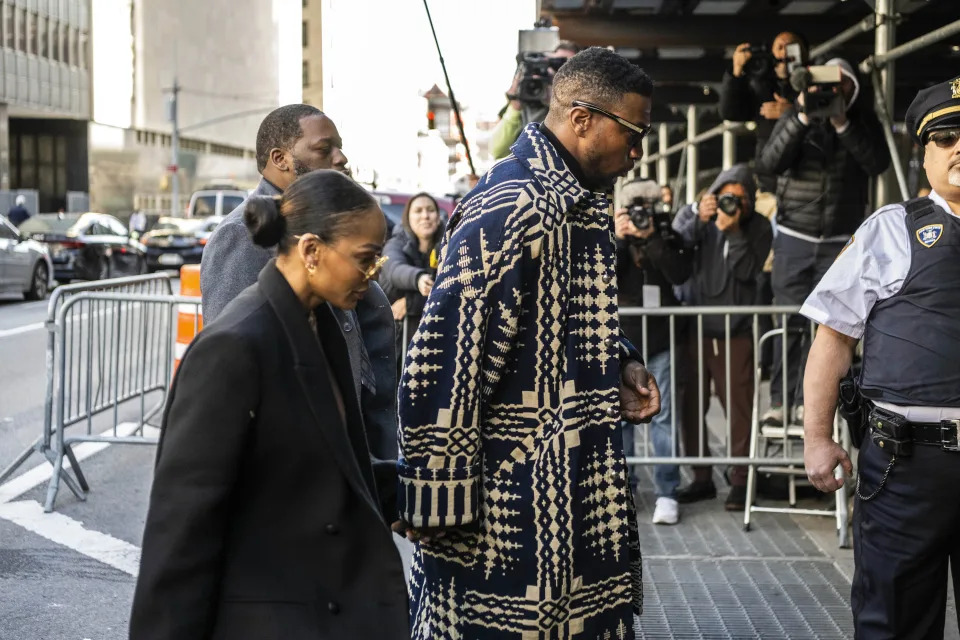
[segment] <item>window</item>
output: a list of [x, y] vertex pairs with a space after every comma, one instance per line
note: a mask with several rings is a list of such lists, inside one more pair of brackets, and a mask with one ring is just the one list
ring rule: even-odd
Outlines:
[[308, 25], [307, 21], [302, 21], [302, 46], [307, 49], [308, 45]]
[[29, 43], [28, 53], [36, 55], [39, 51], [38, 46], [38, 14], [28, 13], [27, 16], [28, 21]]
[[3, 40], [3, 44], [7, 49], [14, 50], [16, 47], [15, 34], [16, 36], [15, 25], [15, 21], [14, 6], [9, 2], [5, 2], [3, 8], [3, 23], [4, 27]]
[[17, 50], [23, 52], [27, 52], [27, 35], [26, 12], [23, 8], [16, 8], [16, 26], [18, 38], [17, 39]]
[[61, 31], [59, 23], [51, 18], [49, 25], [49, 39], [50, 59], [58, 62], [61, 60], [60, 53], [60, 47]]
[[303, 61], [302, 66], [302, 87], [308, 87], [310, 83], [309, 80], [309, 61]]
[[85, 32], [80, 32], [78, 40], [78, 49], [77, 56], [78, 60], [77, 65], [80, 69], [88, 69], [88, 34]]
[[5, 221], [0, 221], [0, 239], [13, 240], [19, 237], [18, 233], [14, 231], [11, 227], [9, 227]]
[[44, 58], [50, 59], [49, 37], [48, 22], [46, 17], [38, 17], [39, 41], [39, 50], [38, 55]]

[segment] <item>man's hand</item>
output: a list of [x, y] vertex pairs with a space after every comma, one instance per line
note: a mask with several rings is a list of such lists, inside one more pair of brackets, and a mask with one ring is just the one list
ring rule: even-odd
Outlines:
[[741, 215], [741, 208], [738, 208], [733, 215], [728, 215], [721, 210], [715, 222], [717, 229], [724, 233], [739, 231], [739, 223]]
[[652, 236], [654, 232], [654, 228], [652, 224], [642, 230], [638, 229], [629, 217], [627, 209], [623, 208], [618, 210], [615, 215], [615, 236], [619, 239], [625, 239], [628, 237], [634, 237], [642, 239], [646, 239]]
[[399, 519], [391, 525], [391, 530], [396, 533], [407, 538], [410, 542], [418, 542], [429, 543], [436, 539], [442, 538], [446, 535], [444, 530], [440, 528], [427, 527], [419, 529], [414, 528], [409, 524]]
[[425, 273], [418, 276], [417, 285], [419, 291], [423, 296], [428, 297], [435, 282], [433, 277], [430, 275]]
[[402, 297], [395, 301], [391, 306], [393, 316], [396, 321], [402, 321], [406, 316], [407, 311], [406, 298]]
[[750, 43], [741, 43], [736, 49], [733, 55], [733, 77], [743, 77], [745, 64], [753, 57], [750, 51]]
[[510, 106], [517, 111], [522, 111], [522, 103], [518, 100], [510, 96], [516, 96], [519, 90], [519, 86], [522, 79], [522, 70], [518, 68], [511, 85], [506, 94], [508, 98]]
[[631, 361], [623, 368], [620, 392], [621, 410], [623, 418], [632, 423], [639, 423], [648, 421], [660, 412], [661, 395], [656, 381], [653, 375], [649, 373], [645, 366], [635, 361]]
[[701, 222], [706, 223], [710, 222], [713, 218], [717, 216], [718, 207], [717, 206], [717, 196], [711, 193], [707, 193], [699, 202], [698, 207], [698, 215]]
[[837, 116], [829, 118], [831, 123], [835, 129], [840, 129], [848, 123], [848, 118], [845, 112]]
[[844, 477], [836, 478], [834, 472], [837, 466], [841, 464], [848, 477], [852, 475], [853, 470], [852, 463], [846, 451], [831, 438], [820, 438], [816, 439], [804, 439], [804, 464], [808, 478], [815, 487], [822, 492], [827, 493], [833, 492], [844, 485]]
[[765, 102], [761, 105], [760, 112], [761, 116], [769, 120], [777, 120], [791, 107], [791, 102], [774, 92], [774, 101]]

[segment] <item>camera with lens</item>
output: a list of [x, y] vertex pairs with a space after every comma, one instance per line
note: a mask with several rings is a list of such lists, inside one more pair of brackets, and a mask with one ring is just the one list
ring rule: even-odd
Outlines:
[[845, 110], [845, 102], [841, 87], [842, 74], [839, 65], [822, 65], [821, 66], [799, 67], [793, 70], [790, 76], [790, 84], [797, 91], [803, 94], [803, 113], [812, 120], [823, 120], [842, 115]]
[[[717, 206], [718, 210], [729, 216], [733, 216], [741, 205], [741, 199], [733, 194], [727, 193], [720, 195], [717, 199]], [[716, 213], [711, 219], [716, 219], [717, 215]]]
[[523, 52], [517, 55], [518, 73], [521, 77], [515, 99], [525, 103], [539, 105], [548, 105], [550, 98], [550, 89], [552, 82], [551, 70], [555, 72], [567, 61], [565, 57], [552, 57], [542, 53], [534, 52]]
[[748, 50], [751, 56], [744, 67], [745, 74], [755, 77], [766, 77], [772, 75], [777, 61], [770, 50], [766, 45], [751, 45]]
[[654, 226], [657, 232], [663, 233], [663, 231], [671, 229], [670, 213], [671, 209], [670, 205], [661, 201], [652, 202], [641, 200], [634, 200], [628, 207], [628, 214], [631, 221], [638, 230], [644, 230]]

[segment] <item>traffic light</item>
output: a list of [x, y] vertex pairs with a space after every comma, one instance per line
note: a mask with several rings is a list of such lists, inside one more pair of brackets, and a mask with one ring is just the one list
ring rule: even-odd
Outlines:
[[428, 126], [428, 130], [432, 130], [436, 129], [435, 114], [433, 110], [428, 110], [427, 114]]

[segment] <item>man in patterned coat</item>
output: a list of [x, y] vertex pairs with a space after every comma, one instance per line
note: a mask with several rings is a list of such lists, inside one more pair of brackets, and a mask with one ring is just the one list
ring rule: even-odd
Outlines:
[[607, 49], [591, 48], [570, 59], [555, 77], [551, 107], [544, 124], [528, 124], [507, 158], [495, 165], [457, 209], [448, 228], [438, 275], [407, 357], [400, 390], [400, 516], [411, 538], [418, 539], [411, 584], [411, 632], [414, 639], [539, 639], [570, 638], [623, 640], [635, 637], [634, 624], [642, 603], [639, 548], [633, 499], [628, 483], [619, 421], [645, 421], [659, 411], [659, 391], [634, 348], [622, 338], [619, 325], [613, 216], [605, 193], [641, 159], [641, 141], [650, 128], [652, 81], [643, 71]]

